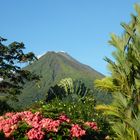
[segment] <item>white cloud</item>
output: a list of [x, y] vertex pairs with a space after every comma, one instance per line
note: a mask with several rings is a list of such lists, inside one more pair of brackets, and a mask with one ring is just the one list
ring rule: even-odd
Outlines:
[[61, 51], [59, 52], [66, 53], [65, 51]]
[[64, 51], [59, 51], [56, 53], [67, 53]]

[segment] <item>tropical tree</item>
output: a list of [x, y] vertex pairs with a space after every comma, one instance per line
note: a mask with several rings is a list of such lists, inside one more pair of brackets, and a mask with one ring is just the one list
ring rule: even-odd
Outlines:
[[23, 52], [23, 48], [24, 50], [25, 48], [23, 43], [15, 42], [12, 43], [8, 45], [4, 45], [3, 42], [7, 40], [1, 37], [0, 38], [0, 92], [1, 98], [16, 99], [16, 95], [20, 94], [24, 84], [25, 84], [26, 81], [38, 80], [40, 78], [35, 74], [31, 73], [31, 72], [21, 68], [20, 66], [21, 62], [23, 64], [28, 63], [32, 63], [36, 58], [34, 54], [32, 52], [26, 53]]
[[128, 24], [123, 23], [121, 24], [124, 29], [124, 32], [122, 36], [118, 36], [114, 34], [111, 35], [111, 40], [108, 42], [116, 49], [113, 53], [114, 61], [108, 58], [104, 58], [108, 63], [109, 69], [111, 72], [111, 76], [105, 77], [104, 79], [100, 80], [96, 80], [95, 83], [96, 88], [105, 91], [109, 92], [113, 94], [114, 100], [112, 104], [107, 106], [103, 105], [96, 106], [98, 110], [104, 110], [107, 115], [109, 115], [114, 116], [110, 119], [114, 122], [113, 130], [114, 129], [116, 135], [116, 139], [139, 140], [140, 138], [140, 84], [140, 5], [136, 4], [135, 9], [137, 13], [137, 15], [132, 15], [131, 22]]
[[55, 98], [58, 98], [62, 100], [69, 101], [67, 100], [72, 101], [82, 99], [88, 94], [89, 94], [93, 91], [86, 87], [86, 86], [82, 81], [78, 80], [72, 80], [72, 78], [65, 78], [63, 79], [57, 84], [56, 85], [49, 88], [47, 97], [46, 101], [49, 101]]

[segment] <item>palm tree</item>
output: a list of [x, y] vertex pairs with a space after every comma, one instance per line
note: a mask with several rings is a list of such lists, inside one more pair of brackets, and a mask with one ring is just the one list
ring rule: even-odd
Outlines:
[[109, 92], [113, 94], [114, 100], [112, 104], [108, 106], [102, 105], [95, 107], [99, 110], [104, 110], [106, 114], [111, 116], [111, 120], [114, 125], [113, 126], [114, 131], [115, 129], [116, 139], [129, 140], [140, 140], [140, 86], [140, 5], [136, 4], [135, 9], [137, 13], [137, 15], [132, 15], [132, 19], [130, 23], [128, 24], [123, 23], [121, 24], [125, 31], [123, 35], [121, 36], [117, 36], [114, 34], [111, 35], [111, 39], [109, 42], [116, 50], [116, 51], [112, 53], [115, 60], [115, 62], [108, 58], [104, 58], [108, 63], [109, 70], [111, 71], [111, 76], [105, 77], [104, 79], [95, 81], [95, 85], [97, 89]]

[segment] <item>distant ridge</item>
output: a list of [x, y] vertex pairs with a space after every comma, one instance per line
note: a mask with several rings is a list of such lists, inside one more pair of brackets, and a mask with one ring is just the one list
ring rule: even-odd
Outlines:
[[23, 91], [23, 95], [22, 93], [19, 97], [19, 101], [23, 106], [31, 104], [41, 99], [45, 99], [49, 87], [54, 85], [62, 79], [65, 78], [70, 77], [76, 80], [82, 80], [89, 88], [94, 89], [93, 83], [95, 79], [100, 79], [104, 77], [104, 75], [98, 72], [92, 68], [86, 65], [79, 62], [68, 54], [69, 53], [63, 52], [59, 52], [49, 51], [44, 55], [39, 58], [38, 61], [37, 61], [30, 65], [25, 68], [26, 69], [42, 76], [40, 82], [36, 84], [34, 83], [27, 83], [24, 88]]

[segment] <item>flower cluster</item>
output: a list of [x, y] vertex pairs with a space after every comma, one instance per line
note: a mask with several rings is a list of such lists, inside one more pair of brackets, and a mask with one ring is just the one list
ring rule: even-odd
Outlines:
[[40, 129], [33, 128], [29, 130], [27, 134], [28, 138], [31, 140], [42, 140], [44, 137], [45, 133]]
[[73, 137], [77, 137], [78, 138], [86, 134], [86, 131], [82, 129], [81, 128], [78, 124], [73, 124], [70, 132], [71, 132], [71, 136]]
[[17, 125], [18, 121], [22, 120], [21, 119], [18, 114], [19, 113], [15, 114], [11, 113], [7, 113], [7, 114], [4, 115], [6, 116], [1, 116], [0, 119], [0, 131], [3, 131], [6, 137], [8, 137], [13, 133], [16, 128], [17, 130]]
[[[6, 138], [10, 138], [14, 139], [14, 137], [13, 133], [16, 131], [18, 131], [19, 125], [23, 122], [29, 126], [29, 129], [26, 130], [24, 135], [27, 139], [32, 140], [43, 140], [47, 134], [48, 135], [50, 133], [54, 133], [56, 136], [58, 132], [59, 134], [59, 129], [60, 127], [64, 122], [70, 125], [69, 132], [70, 132], [69, 137], [72, 138], [74, 137], [79, 138], [85, 135], [86, 135], [86, 130], [85, 130], [78, 124], [72, 124], [70, 119], [64, 114], [60, 115], [56, 120], [50, 118], [46, 118], [42, 116], [39, 112], [33, 113], [30, 111], [22, 111], [24, 112], [11, 113], [7, 113], [3, 116], [0, 116], [0, 132], [3, 132]], [[94, 122], [86, 122], [85, 125], [87, 125], [92, 128], [90, 129], [98, 130], [97, 124]]]
[[96, 131], [99, 129], [96, 122], [87, 122], [84, 124], [90, 127], [90, 128]]
[[64, 114], [62, 115], [61, 116], [60, 114], [59, 119], [61, 122], [65, 122], [70, 123], [70, 119]]

